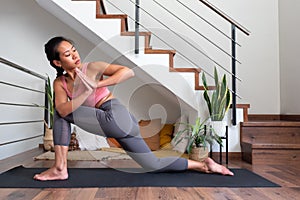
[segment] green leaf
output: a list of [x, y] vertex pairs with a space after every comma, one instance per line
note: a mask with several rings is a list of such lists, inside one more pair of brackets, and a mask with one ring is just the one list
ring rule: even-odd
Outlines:
[[214, 76], [215, 86], [218, 87], [219, 85], [219, 81], [217, 69], [218, 68], [214, 67]]
[[203, 86], [205, 90], [208, 90], [207, 82], [206, 78], [205, 73], [202, 73], [202, 80]]
[[210, 99], [207, 91], [205, 89], [204, 94], [204, 98], [207, 104], [210, 115], [212, 115], [212, 107]]

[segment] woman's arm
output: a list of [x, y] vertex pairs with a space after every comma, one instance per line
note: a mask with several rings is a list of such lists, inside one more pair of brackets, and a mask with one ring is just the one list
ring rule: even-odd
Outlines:
[[65, 90], [64, 89], [61, 80], [57, 78], [54, 82], [53, 84], [55, 96], [55, 107], [56, 111], [60, 114], [61, 117], [64, 117], [71, 113], [84, 103], [83, 102], [87, 99], [87, 97], [93, 92], [93, 88], [86, 84], [86, 90], [78, 96], [70, 101], [69, 102], [68, 97]]
[[[104, 63], [106, 62], [94, 62], [89, 64], [87, 74], [83, 74], [80, 70], [75, 70], [78, 76], [81, 83], [85, 85], [86, 90], [78, 96], [70, 101], [68, 101], [68, 97], [60, 79], [56, 79], [54, 82], [55, 100], [55, 104], [57, 112], [63, 117], [64, 117], [71, 113], [84, 103], [84, 102], [93, 91], [97, 87], [103, 87], [117, 84], [130, 78], [135, 75], [133, 71], [127, 67], [119, 65]], [[108, 76], [109, 77], [102, 80], [99, 80], [102, 75]]]
[[[127, 67], [121, 65], [111, 64], [103, 62], [93, 62], [89, 64], [87, 74], [88, 77], [92, 77], [92, 79], [97, 80], [97, 87], [102, 87], [114, 85], [124, 81], [134, 76], [134, 74], [133, 70], [132, 70]], [[104, 75], [108, 77], [102, 80], [99, 80], [102, 75]]]

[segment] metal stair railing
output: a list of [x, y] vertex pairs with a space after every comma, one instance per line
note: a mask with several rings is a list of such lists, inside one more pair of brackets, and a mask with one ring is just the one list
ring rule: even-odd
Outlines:
[[[202, 37], [214, 46], [228, 56], [234, 59], [239, 63], [241, 64], [241, 62], [239, 61], [230, 54], [227, 52], [222, 48], [206, 36], [201, 33], [193, 27], [173, 13], [168, 9], [162, 5], [162, 4], [155, 0], [152, 1], [154, 2], [167, 12], [185, 25], [192, 30]], [[225, 33], [223, 32], [222, 32], [223, 34]]]
[[[176, 49], [173, 45], [165, 41], [158, 35], [154, 33], [148, 28], [129, 15], [125, 14], [127, 13], [125, 12], [113, 3], [108, 0], [105, 1], [118, 10], [122, 13], [127, 15], [127, 17], [136, 23], [147, 31], [148, 31], [163, 43], [172, 49]], [[180, 55], [188, 61], [194, 66], [198, 66], [198, 64], [197, 64], [186, 56], [185, 55], [185, 54], [177, 50], [176, 50], [176, 54], [178, 54]], [[201, 50], [197, 49], [199, 51], [210, 60], [216, 64], [222, 67], [224, 67], [216, 61], [211, 58], [203, 52]], [[201, 69], [204, 72], [209, 76], [213, 79], [213, 75], [203, 69]], [[139, 47], [135, 48], [135, 53], [139, 53]], [[175, 32], [173, 33], [185, 40], [187, 39], [182, 38], [182, 36], [181, 36]], [[135, 35], [138, 34], [139, 36], [139, 31], [137, 31], [136, 30]], [[144, 9], [138, 6], [138, 8], [144, 11]], [[187, 41], [190, 44], [194, 46], [194, 48], [196, 48], [193, 44]], [[165, 27], [166, 25], [161, 22]], [[129, 1], [133, 3], [135, 3], [130, 0]], [[137, 38], [135, 40], [138, 40], [138, 36]], [[139, 42], [137, 41], [136, 45]], [[146, 12], [149, 14], [151, 13]], [[170, 29], [169, 29], [169, 30], [173, 31]], [[197, 67], [198, 68], [200, 69], [201, 68]], [[229, 70], [228, 73], [230, 73]], [[136, 3], [135, 5], [137, 6]], [[239, 77], [238, 79], [240, 80]]]
[[[237, 77], [236, 72], [236, 63], [242, 64], [236, 58], [236, 45], [241, 46], [240, 44], [236, 42], [236, 28], [246, 35], [250, 35], [250, 31], [249, 31], [231, 18], [219, 9], [210, 3], [204, 0], [198, 0], [203, 4], [211, 10], [231, 24], [231, 36], [229, 36], [222, 31], [207, 20], [195, 12], [190, 8], [183, 3], [178, 0], [175, 0], [199, 18], [201, 19], [231, 41], [231, 54], [227, 52], [210, 39], [201, 33], [191, 26], [186, 22], [179, 18], [173, 13], [157, 1], [153, 0], [154, 4], [155, 3], [179, 21], [202, 37], [218, 49], [231, 58], [232, 67], [231, 68], [231, 72], [228, 70], [215, 60], [203, 52], [190, 42], [177, 33], [150, 13], [140, 6], [140, 0], [135, 0], [135, 2], [131, 0], [128, 1], [135, 5], [135, 19], [134, 19], [128, 15], [129, 18], [135, 22], [135, 53], [138, 54], [139, 52], [139, 27], [141, 26], [146, 30], [151, 32], [149, 29], [140, 23], [140, 10], [142, 11], [162, 25], [182, 40], [188, 44], [210, 60], [229, 74], [231, 75], [232, 79], [232, 90], [231, 88], [232, 96], [232, 124], [236, 126], [236, 97], [240, 98], [236, 91], [236, 80], [242, 81]], [[186, 59], [195, 66], [197, 67], [197, 64], [196, 64], [185, 56], [185, 55], [174, 48], [169, 44], [164, 41], [157, 34], [151, 33], [156, 37], [165, 44], [171, 48], [175, 49], [180, 55]], [[125, 14], [120, 8], [108, 0], [106, 0], [107, 2], [120, 11]], [[204, 70], [202, 68], [201, 70], [213, 78], [213, 76]]]
[[[159, 20], [154, 16], [143, 8], [138, 5], [131, 0], [128, 0], [132, 3], [139, 7], [139, 9], [146, 13], [146, 14], [159, 23], [174, 34], [175, 35], [188, 44], [197, 51], [203, 55], [211, 61], [221, 68], [229, 74], [234, 75], [224, 67], [218, 62], [202, 51], [189, 41], [179, 34], [177, 33], [164, 23], [163, 22]], [[170, 47], [174, 49], [171, 45], [164, 42], [166, 44]], [[136, 20], [134, 21], [140, 25], [139, 21]], [[213, 76], [207, 72], [205, 73], [209, 74], [212, 78]], [[241, 79], [235, 76], [236, 79], [241, 80]], [[144, 26], [143, 26], [144, 28], [146, 27]], [[222, 50], [224, 51], [223, 48]], [[195, 66], [194, 62], [193, 63]], [[149, 30], [148, 28], [147, 30]], [[207, 38], [206, 36], [205, 38]], [[183, 53], [182, 55], [184, 55]], [[227, 55], [229, 55], [228, 53]]]
[[[240, 30], [243, 33], [248, 36], [250, 35], [250, 31], [245, 28], [223, 12], [218, 8], [212, 4], [205, 0], [199, 0], [199, 1], [224, 19], [229, 23], [231, 24], [231, 38], [232, 58], [232, 84], [232, 111], [233, 109], [232, 116], [232, 124], [235, 125], [236, 125], [236, 78], [236, 60], [234, 59], [236, 56], [236, 29]], [[177, 0], [176, 0], [176, 1], [180, 2]]]
[[[7, 60], [1, 57], [0, 58], [0, 63], [4, 64], [6, 66], [20, 71], [30, 75], [34, 77], [36, 77], [44, 81], [45, 85], [45, 89], [46, 87], [47, 81], [47, 77], [45, 77], [37, 73], [23, 67]], [[48, 105], [48, 98], [46, 92], [26, 87], [16, 84], [3, 81], [0, 81], [0, 84], [2, 84], [10, 87], [17, 88], [24, 90], [25, 90], [36, 93], [41, 93], [45, 94], [45, 107], [49, 106]], [[49, 118], [47, 109], [44, 109], [44, 119], [38, 120], [17, 121], [7, 122], [0, 122], [0, 126], [5, 125], [11, 125], [22, 124], [33, 123], [44, 122], [44, 121], [48, 122]], [[36, 107], [35, 105], [31, 104], [20, 103], [4, 102], [0, 102], [0, 105], [23, 107]], [[26, 138], [13, 141], [6, 142], [4, 143], [0, 143], [0, 146], [8, 145], [14, 143], [20, 142], [36, 138], [43, 136], [43, 134], [35, 136]]]
[[[219, 63], [217, 61], [213, 59], [190, 42], [177, 33], [171, 29], [165, 24], [156, 18], [144, 9], [130, 0], [128, 0], [132, 3], [139, 9], [146, 13], [147, 14], [158, 22], [177, 36], [195, 49], [207, 58], [218, 66], [224, 69], [227, 73], [231, 74], [232, 73], [225, 68]], [[138, 35], [139, 37], [139, 25], [147, 31], [151, 32], [151, 30], [137, 20], [132, 17], [125, 12], [116, 5], [110, 1], [108, 0], [107, 0], [105, 1], [118, 10], [122, 13], [127, 15], [129, 19], [130, 19], [135, 22], [137, 28], [135, 31], [135, 36]], [[195, 62], [190, 59], [183, 53], [178, 50], [176, 50], [176, 54], [179, 54], [193, 65], [200, 69], [197, 64]], [[176, 49], [172, 44], [168, 43], [165, 41], [158, 35], [152, 32], [151, 34], [155, 36], [157, 38], [163, 43], [172, 49]], [[139, 54], [139, 40], [137, 36], [135, 39], [136, 42], [135, 47], [136, 45], [135, 52]], [[213, 75], [203, 69], [201, 69], [201, 70], [207, 74], [213, 79]], [[241, 79], [237, 77], [235, 78], [241, 81]], [[140, 0], [135, 0], [138, 1]]]

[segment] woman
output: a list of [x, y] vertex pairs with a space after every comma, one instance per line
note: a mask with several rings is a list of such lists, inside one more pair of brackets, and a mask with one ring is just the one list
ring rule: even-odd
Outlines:
[[[81, 63], [79, 54], [71, 41], [62, 37], [56, 37], [49, 40], [45, 47], [45, 52], [50, 63], [57, 71], [57, 77], [53, 83], [55, 98], [55, 107], [56, 113], [54, 119], [54, 126], [53, 133], [54, 137], [55, 161], [54, 165], [49, 169], [41, 173], [34, 176], [34, 179], [43, 181], [50, 180], [63, 180], [68, 179], [67, 162], [68, 144], [69, 146], [71, 132], [70, 123], [73, 123], [89, 132], [115, 138], [121, 145], [126, 152], [146, 171], [174, 171], [195, 170], [208, 173], [219, 173], [225, 175], [234, 175], [227, 168], [214, 162], [212, 159], [208, 158], [203, 162], [199, 162], [183, 158], [171, 157], [159, 159], [153, 154], [144, 141], [140, 134], [138, 124], [136, 120], [128, 111], [112, 94], [107, 88], [107, 86], [114, 85], [131, 78], [134, 74], [132, 70], [126, 67], [102, 62]], [[103, 75], [109, 77], [104, 79]]]

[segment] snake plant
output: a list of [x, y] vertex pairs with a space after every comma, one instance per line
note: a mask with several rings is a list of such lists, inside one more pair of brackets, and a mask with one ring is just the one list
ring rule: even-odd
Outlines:
[[204, 91], [203, 95], [208, 107], [209, 113], [212, 121], [222, 121], [231, 104], [231, 93], [227, 85], [226, 75], [224, 74], [221, 81], [219, 81], [219, 78], [218, 73], [216, 67], [214, 69], [214, 76], [215, 88], [212, 92], [211, 90], [212, 95], [209, 95], [209, 91], [206, 78], [205, 73], [202, 74], [202, 80], [204, 88]]

